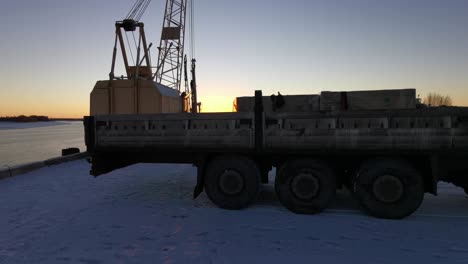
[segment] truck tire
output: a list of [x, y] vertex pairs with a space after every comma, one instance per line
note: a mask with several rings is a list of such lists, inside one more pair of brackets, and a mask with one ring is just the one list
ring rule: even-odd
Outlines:
[[259, 169], [255, 162], [248, 158], [240, 156], [224, 156], [213, 159], [208, 165], [206, 170], [204, 183], [205, 185], [205, 190], [208, 196], [213, 203], [222, 208], [235, 210], [245, 208], [253, 202], [259, 192], [261, 179]]
[[327, 164], [317, 160], [303, 159], [288, 162], [281, 167], [277, 174], [275, 181], [275, 190], [279, 200], [286, 208], [295, 213], [302, 214], [314, 214], [320, 212], [329, 206], [336, 193], [336, 176]]
[[366, 162], [362, 165], [356, 177], [354, 184], [354, 191], [361, 205], [369, 214], [380, 218], [395, 219], [400, 219], [410, 215], [420, 207], [424, 196], [424, 181], [420, 172], [407, 162], [387, 159], [378, 159]]

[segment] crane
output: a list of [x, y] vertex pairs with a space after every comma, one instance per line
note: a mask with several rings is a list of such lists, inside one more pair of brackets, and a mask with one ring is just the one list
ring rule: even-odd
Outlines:
[[[148, 44], [144, 29], [144, 24], [140, 20], [150, 4], [152, 0], [136, 0], [124, 20], [115, 22], [115, 37], [109, 81], [98, 81], [91, 94], [90, 110], [91, 114], [134, 114], [157, 113], [190, 112], [198, 113], [200, 105], [197, 101], [194, 50], [194, 13], [193, 0], [166, 0], [160, 43], [158, 50], [158, 60], [154, 67], [151, 59], [151, 51], [152, 43]], [[191, 81], [188, 83], [187, 61], [185, 51], [186, 25], [187, 9], [189, 12], [190, 22], [187, 27], [190, 38], [191, 58]], [[117, 55], [120, 47], [123, 62], [126, 75], [116, 76], [115, 71]], [[185, 73], [185, 84], [182, 88], [182, 81], [183, 73]]]

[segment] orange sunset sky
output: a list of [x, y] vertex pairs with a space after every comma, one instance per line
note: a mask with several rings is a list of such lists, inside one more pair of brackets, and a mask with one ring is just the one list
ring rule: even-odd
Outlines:
[[[241, 1], [199, 1], [196, 7], [196, 50], [199, 96], [204, 112], [231, 111], [235, 96], [252, 96], [255, 90], [260, 89], [267, 95], [279, 92], [283, 94], [315, 94], [321, 91], [415, 88], [422, 98], [431, 91], [451, 96], [456, 105], [468, 105], [468, 1], [351, 1], [313, 1], [295, 0], [289, 1], [267, 0]], [[110, 68], [114, 36], [114, 21], [123, 19], [134, 2], [127, 0], [115, 0], [111, 6], [107, 1], [38, 1], [8, 1], [0, 10], [1, 20], [12, 22], [0, 28], [0, 116], [29, 115], [46, 115], [50, 117], [81, 117], [89, 113], [89, 95], [96, 81], [107, 79]], [[158, 45], [165, 1], [153, 1], [142, 19], [146, 26], [148, 41]]]

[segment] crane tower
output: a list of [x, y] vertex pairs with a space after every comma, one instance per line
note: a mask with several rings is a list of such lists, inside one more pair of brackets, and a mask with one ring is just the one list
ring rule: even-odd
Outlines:
[[155, 74], [156, 82], [157, 82], [174, 89], [181, 90], [182, 66], [184, 62], [185, 24], [187, 5], [187, 0], [167, 0], [166, 3], [164, 18], [160, 42], [157, 69]]

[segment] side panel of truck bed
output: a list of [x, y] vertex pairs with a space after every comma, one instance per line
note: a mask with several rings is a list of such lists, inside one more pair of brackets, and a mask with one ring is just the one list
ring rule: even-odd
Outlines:
[[265, 129], [265, 138], [264, 147], [271, 150], [292, 148], [297, 150], [304, 149], [339, 150], [379, 150], [400, 151], [409, 150], [413, 151], [430, 150], [455, 150], [468, 149], [468, 128], [466, 123], [460, 122], [460, 117], [468, 114], [468, 112], [456, 111], [450, 111], [450, 109], [440, 109], [436, 111], [428, 111], [428, 109], [420, 110], [382, 111], [350, 112], [334, 115], [326, 115], [284, 114], [267, 116], [267, 125]]
[[109, 116], [96, 116], [95, 149], [118, 149], [122, 150], [131, 149], [151, 150], [166, 149], [198, 149], [202, 148], [207, 149], [252, 149], [254, 145], [253, 137], [254, 133], [253, 122], [253, 114], [228, 113], [226, 114], [221, 113], [217, 114], [196, 114], [198, 115], [184, 114], [141, 115], [137, 117], [133, 115]]
[[[95, 137], [92, 143], [95, 150], [103, 151], [110, 150], [131, 150], [154, 151], [162, 150], [207, 151], [211, 150], [220, 151], [234, 150], [267, 152], [324, 151], [338, 152], [343, 151], [459, 151], [468, 150], [468, 110], [464, 108], [442, 108], [438, 109], [423, 109], [417, 110], [351, 112], [341, 113], [288, 113], [263, 115], [261, 125], [256, 127], [255, 113], [174, 114], [101, 116], [95, 116]], [[255, 142], [255, 133], [262, 133], [261, 142]]]

